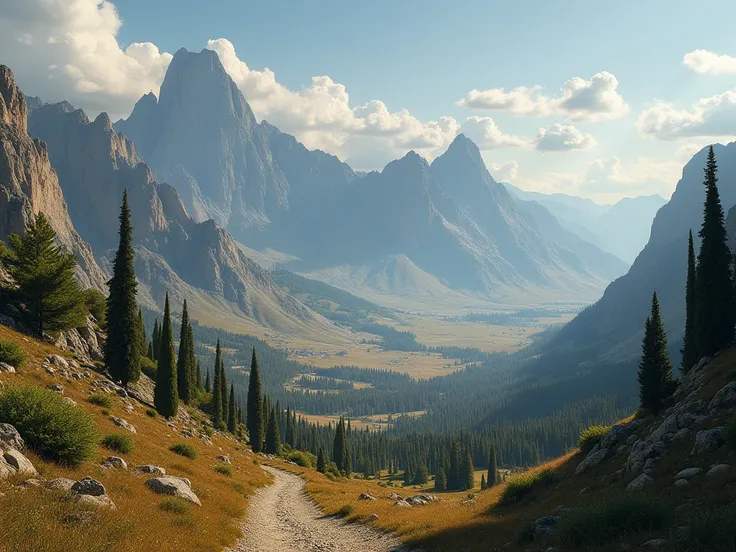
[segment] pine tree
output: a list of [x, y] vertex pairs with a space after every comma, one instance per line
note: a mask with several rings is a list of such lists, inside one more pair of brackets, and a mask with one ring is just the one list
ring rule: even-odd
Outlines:
[[142, 309], [139, 306], [138, 313], [138, 320], [137, 327], [138, 331], [139, 347], [139, 351], [141, 356], [145, 356], [148, 348], [148, 344], [146, 336], [145, 325]]
[[18, 287], [10, 292], [10, 296], [26, 324], [41, 338], [45, 331], [56, 332], [84, 325], [87, 313], [83, 293], [74, 277], [76, 262], [74, 255], [63, 251], [55, 245], [56, 234], [44, 213], [38, 213], [28, 225], [22, 238], [15, 234], [9, 235], [9, 242], [12, 252], [8, 258], [8, 268]]
[[279, 454], [281, 447], [279, 426], [275, 408], [270, 411], [268, 429], [267, 429], [265, 445], [265, 452], [269, 454]]
[[480, 486], [481, 490], [485, 490], [487, 489], [487, 485], [485, 476], [483, 473], [481, 477], [481, 482]]
[[148, 341], [147, 348], [147, 356], [150, 360], [154, 361], [155, 360], [155, 356], [153, 350], [153, 341]]
[[417, 466], [412, 479], [412, 483], [416, 485], [421, 485], [426, 484], [429, 480], [429, 476], [427, 468], [424, 462], [420, 461]]
[[350, 473], [350, 461], [347, 446], [346, 427], [344, 418], [341, 417], [336, 427], [336, 429], [333, 444], [333, 460], [340, 471], [347, 475]]
[[208, 394], [212, 392], [212, 385], [210, 372], [211, 371], [207, 370], [205, 385], [205, 390]]
[[162, 326], [161, 341], [154, 393], [154, 404], [159, 414], [165, 417], [171, 417], [176, 415], [178, 410], [178, 390], [172, 325], [168, 292], [165, 301], [164, 318]]
[[688, 241], [688, 259], [686, 289], [686, 315], [685, 328], [683, 340], [683, 348], [681, 349], [682, 359], [681, 369], [683, 373], [687, 373], [698, 361], [698, 349], [696, 341], [696, 331], [695, 318], [697, 310], [696, 299], [696, 267], [692, 231], [690, 231]]
[[447, 488], [447, 482], [444, 468], [439, 468], [435, 478], [435, 490], [440, 491], [445, 491]]
[[140, 376], [140, 359], [144, 351], [140, 349], [140, 340], [136, 302], [137, 284], [133, 267], [134, 255], [132, 244], [132, 229], [126, 189], [124, 193], [119, 220], [119, 246], [113, 264], [113, 275], [108, 283], [109, 293], [107, 300], [107, 308], [108, 338], [105, 343], [105, 362], [113, 378], [120, 381], [125, 387], [130, 382], [136, 381]]
[[177, 360], [178, 393], [180, 398], [185, 404], [189, 404], [194, 397], [194, 382], [192, 378], [192, 374], [196, 368], [196, 361], [194, 353], [194, 346], [193, 339], [188, 312], [186, 298], [183, 303], [179, 348]]
[[262, 393], [258, 362], [255, 347], [253, 347], [247, 400], [246, 419], [251, 445], [254, 452], [260, 452], [263, 446], [264, 416], [261, 393]]
[[498, 479], [497, 462], [495, 444], [492, 446], [489, 454], [488, 469], [486, 481], [489, 488], [494, 486], [498, 483]]
[[220, 342], [218, 337], [216, 348], [214, 371], [214, 380], [212, 384], [212, 414], [214, 426], [219, 429], [222, 424], [223, 420], [223, 400], [221, 390], [221, 368], [222, 360]]
[[638, 380], [640, 388], [640, 405], [642, 409], [658, 414], [666, 400], [674, 390], [674, 381], [672, 375], [672, 367], [667, 350], [667, 341], [661, 318], [658, 299], [655, 291], [652, 298], [651, 313], [645, 324], [645, 333], [642, 345], [642, 357], [639, 365]]
[[152, 345], [152, 351], [153, 355], [151, 359], [153, 360], [157, 360], [158, 354], [160, 347], [160, 327], [157, 317], [154, 322], [154, 327], [153, 327], [151, 343]]
[[461, 463], [460, 468], [460, 489], [467, 490], [474, 488], [474, 469], [472, 457], [470, 450], [467, 450]]
[[708, 153], [704, 184], [706, 188], [706, 197], [704, 205], [704, 217], [700, 233], [701, 242], [695, 278], [696, 292], [696, 332], [697, 356], [712, 356], [730, 344], [734, 335], [734, 326], [733, 289], [731, 267], [731, 255], [727, 242], [723, 211], [717, 186], [717, 165], [712, 145]]
[[229, 431], [234, 434], [236, 430], [237, 420], [237, 407], [235, 399], [235, 393], [233, 384], [231, 384], [230, 389], [230, 393], [228, 407], [228, 419], [227, 423]]
[[317, 471], [321, 473], [325, 472], [326, 465], [326, 461], [323, 448], [321, 447], [320, 446], [317, 461]]
[[200, 361], [197, 358], [196, 365], [196, 389], [201, 392], [204, 388], [203, 380], [202, 375], [202, 370]]
[[220, 364], [220, 394], [222, 401], [222, 420], [226, 425], [229, 412], [229, 405], [228, 384], [223, 360]]
[[450, 458], [450, 468], [447, 477], [447, 490], [456, 490], [461, 488], [460, 473], [460, 453], [459, 444], [455, 441]]

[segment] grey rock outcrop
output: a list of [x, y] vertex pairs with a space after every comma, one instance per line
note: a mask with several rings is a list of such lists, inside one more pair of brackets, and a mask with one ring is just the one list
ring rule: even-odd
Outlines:
[[136, 471], [142, 473], [157, 475], [166, 475], [166, 471], [163, 467], [152, 465], [142, 465], [137, 467], [136, 466]]
[[692, 455], [697, 455], [717, 447], [721, 445], [722, 439], [721, 435], [724, 428], [720, 427], [719, 427], [698, 431], [695, 438], [695, 443], [693, 448], [690, 453]]
[[169, 476], [153, 478], [146, 481], [146, 486], [155, 493], [173, 496], [186, 500], [194, 504], [201, 506], [200, 500], [192, 490], [189, 482], [187, 479]]
[[0, 423], [0, 448], [12, 448], [18, 450], [22, 450], [26, 447], [24, 441], [15, 427], [7, 423]]
[[626, 489], [629, 491], [635, 491], [643, 489], [652, 485], [654, 481], [649, 475], [645, 474], [641, 474], [627, 485]]
[[136, 428], [129, 422], [119, 417], [111, 416], [110, 419], [115, 425], [124, 429], [132, 433], [136, 434], [137, 432]]

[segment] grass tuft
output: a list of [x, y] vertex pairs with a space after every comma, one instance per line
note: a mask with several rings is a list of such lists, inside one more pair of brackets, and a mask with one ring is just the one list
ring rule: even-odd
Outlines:
[[214, 469], [217, 473], [228, 476], [228, 477], [232, 477], [232, 469], [230, 466], [223, 464], [217, 464]]
[[158, 414], [156, 410], [149, 408], [145, 410], [145, 413], [148, 417], [153, 418], [157, 418]]
[[341, 518], [344, 518], [354, 513], [355, 509], [356, 508], [352, 505], [350, 504], [346, 504], [339, 508], [335, 515]]
[[584, 455], [589, 453], [606, 433], [610, 430], [610, 426], [596, 425], [588, 427], [581, 431], [578, 441], [578, 447]]
[[97, 392], [92, 394], [88, 396], [87, 401], [92, 404], [98, 406], [108, 409], [112, 408], [112, 401], [111, 397], [105, 394]]
[[535, 491], [543, 489], [552, 485], [555, 480], [555, 476], [552, 470], [545, 469], [537, 472], [526, 473], [516, 476], [509, 480], [501, 494], [499, 502], [499, 506], [507, 506], [521, 500]]
[[186, 501], [180, 498], [172, 497], [165, 497], [159, 504], [159, 509], [166, 512], [177, 514], [184, 514], [189, 512], [191, 508], [190, 504]]
[[194, 460], [198, 454], [195, 448], [191, 445], [187, 443], [176, 443], [169, 448], [169, 450], [181, 456]]
[[101, 442], [102, 446], [110, 450], [125, 454], [131, 453], [134, 448], [132, 437], [126, 434], [120, 433], [112, 433], [105, 436]]

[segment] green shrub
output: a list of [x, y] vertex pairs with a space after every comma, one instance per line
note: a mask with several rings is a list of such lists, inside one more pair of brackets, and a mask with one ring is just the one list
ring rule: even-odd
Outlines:
[[578, 441], [578, 446], [583, 454], [589, 453], [606, 433], [610, 430], [610, 426], [594, 425], [581, 431]]
[[577, 509], [563, 519], [558, 526], [555, 533], [558, 542], [566, 548], [583, 548], [587, 550], [594, 545], [615, 541], [632, 534], [661, 529], [671, 517], [671, 509], [661, 498], [640, 493], [618, 495], [586, 507]]
[[92, 404], [98, 406], [108, 409], [112, 407], [112, 400], [110, 396], [99, 392], [97, 392], [88, 396], [87, 401]]
[[122, 433], [112, 433], [105, 436], [101, 442], [102, 446], [110, 450], [125, 454], [131, 453], [134, 447], [132, 438], [130, 435]]
[[343, 477], [334, 461], [326, 462], [324, 474], [332, 476], [334, 478]]
[[109, 409], [105, 408], [103, 408], [101, 412], [103, 416], [108, 417], [111, 415], [111, 411]]
[[166, 512], [178, 514], [183, 514], [189, 512], [191, 507], [189, 503], [185, 500], [180, 498], [172, 497], [167, 497], [162, 500], [159, 504], [159, 509]]
[[731, 414], [726, 422], [724, 429], [724, 437], [727, 443], [732, 449], [736, 449], [736, 413]]
[[295, 463], [300, 467], [311, 468], [315, 467], [316, 463], [316, 457], [312, 454], [308, 452], [295, 450], [284, 454], [284, 458]]
[[169, 450], [181, 456], [194, 460], [197, 456], [197, 452], [195, 448], [191, 445], [187, 443], [177, 443], [172, 445]]
[[150, 417], [153, 418], [157, 418], [158, 414], [156, 410], [148, 408], [148, 409], [145, 410], [145, 414]]
[[22, 367], [27, 357], [26, 353], [20, 346], [13, 342], [0, 340], [0, 362], [4, 362], [16, 368]]
[[14, 425], [28, 445], [44, 458], [64, 465], [75, 466], [92, 456], [99, 438], [92, 417], [81, 409], [67, 403], [58, 393], [31, 385], [9, 385], [0, 390], [0, 420]]
[[146, 375], [155, 381], [157, 372], [157, 362], [152, 360], [145, 356], [141, 358], [140, 364], [142, 373]]
[[88, 311], [97, 321], [99, 326], [104, 328], [106, 325], [106, 310], [107, 312], [106, 297], [101, 292], [96, 289], [90, 288], [82, 291], [82, 293], [85, 305]]
[[503, 490], [499, 501], [499, 505], [504, 506], [517, 502], [532, 493], [533, 491], [546, 488], [554, 484], [555, 478], [554, 474], [549, 468], [538, 472], [521, 474], [510, 479]]
[[355, 511], [355, 507], [354, 506], [350, 504], [346, 504], [341, 507], [335, 514], [339, 517], [344, 518], [350, 515]]
[[232, 477], [232, 469], [230, 466], [223, 464], [217, 464], [214, 469], [217, 473], [228, 476], [228, 477]]

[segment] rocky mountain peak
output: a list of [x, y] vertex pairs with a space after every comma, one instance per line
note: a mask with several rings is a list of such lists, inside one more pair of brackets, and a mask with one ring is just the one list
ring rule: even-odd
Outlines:
[[0, 121], [6, 124], [17, 127], [18, 131], [23, 134], [27, 134], [27, 107], [24, 95], [20, 90], [17, 85], [12, 71], [6, 65], [0, 65]]

